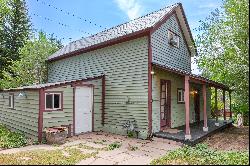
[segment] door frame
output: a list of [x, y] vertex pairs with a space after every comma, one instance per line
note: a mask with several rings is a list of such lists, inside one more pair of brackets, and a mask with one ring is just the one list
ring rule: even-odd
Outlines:
[[79, 84], [77, 85], [72, 85], [73, 89], [73, 136], [77, 135], [79, 135], [75, 133], [75, 123], [76, 125], [75, 120], [75, 92], [77, 87], [88, 87], [92, 89], [92, 132], [94, 132], [94, 87], [96, 87], [92, 84]]
[[[170, 127], [171, 129], [171, 96], [172, 98], [171, 93], [171, 80], [160, 79], [160, 111], [159, 109], [160, 117], [160, 130], [161, 130], [166, 127]], [[166, 82], [168, 87], [167, 90], [168, 90], [166, 102], [169, 103], [168, 106], [167, 118], [168, 117], [170, 117], [166, 119], [166, 126], [162, 126], [161, 111], [162, 113], [161, 109], [162, 101], [161, 103], [162, 97], [162, 86], [163, 82], [166, 86]]]

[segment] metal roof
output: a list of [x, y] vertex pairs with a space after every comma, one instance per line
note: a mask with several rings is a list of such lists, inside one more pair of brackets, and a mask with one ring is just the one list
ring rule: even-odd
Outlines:
[[83, 81], [87, 81], [89, 80], [98, 78], [104, 76], [105, 75], [99, 75], [101, 76], [93, 77], [88, 77], [78, 80], [67, 81], [59, 82], [51, 83], [39, 84], [27, 86], [20, 87], [8, 89], [1, 90], [0, 92], [3, 91], [12, 91], [27, 90], [37, 90], [43, 88], [53, 87], [58, 86], [69, 85], [69, 84]]
[[170, 13], [177, 7], [178, 7], [179, 3], [178, 3], [171, 5], [159, 10], [146, 15], [130, 21], [128, 22], [114, 27], [91, 36], [75, 41], [72, 42], [67, 45], [59, 50], [55, 53], [48, 57], [48, 60], [52, 60], [57, 58], [63, 55], [68, 54], [75, 51], [93, 46], [114, 39], [137, 32], [153, 27], [153, 26], [164, 18], [164, 16]]

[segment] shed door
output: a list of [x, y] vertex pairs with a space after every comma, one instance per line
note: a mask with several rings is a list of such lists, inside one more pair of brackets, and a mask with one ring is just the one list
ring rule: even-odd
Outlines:
[[75, 90], [75, 133], [77, 134], [85, 132], [89, 132], [92, 131], [92, 106], [93, 100], [92, 88], [88, 87], [77, 87]]

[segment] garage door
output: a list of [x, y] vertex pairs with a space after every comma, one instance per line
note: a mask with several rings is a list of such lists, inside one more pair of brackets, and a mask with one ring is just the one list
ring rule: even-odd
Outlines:
[[75, 133], [78, 134], [86, 132], [91, 132], [92, 130], [92, 116], [93, 94], [93, 89], [90, 87], [76, 87], [75, 92]]

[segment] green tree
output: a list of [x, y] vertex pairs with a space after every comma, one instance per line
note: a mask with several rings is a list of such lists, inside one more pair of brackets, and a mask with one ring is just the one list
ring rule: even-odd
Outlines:
[[29, 35], [31, 31], [31, 26], [29, 18], [25, 0], [1, 0], [3, 3], [3, 11], [1, 11], [1, 21], [2, 19], [0, 26], [0, 54], [1, 58], [0, 65], [0, 78], [2, 78], [2, 71], [10, 65], [12, 60], [13, 61], [18, 60], [20, 55], [19, 54], [19, 49], [23, 47], [26, 41], [29, 37]]
[[34, 84], [45, 83], [47, 80], [47, 70], [46, 61], [48, 57], [49, 56], [60, 48], [62, 47], [61, 42], [54, 38], [52, 35], [48, 36], [43, 32], [39, 32], [38, 37], [33, 36], [29, 41], [27, 41], [23, 48], [21, 48], [19, 52], [20, 54], [20, 60], [14, 61], [10, 67], [10, 71], [13, 71], [13, 73], [8, 70], [4, 70], [3, 74], [4, 78], [4, 79], [0, 81], [0, 89], [23, 86]]
[[199, 33], [196, 42], [198, 50], [198, 54], [196, 58], [199, 67], [202, 71], [203, 75], [213, 80], [220, 82], [229, 86], [233, 91], [232, 99], [236, 107], [234, 107], [234, 111], [239, 111], [244, 112], [248, 114], [249, 110], [249, 58], [248, 54], [249, 50], [249, 4], [248, 0], [224, 0], [221, 8], [214, 11], [205, 21], [201, 21], [201, 25], [198, 29]]

